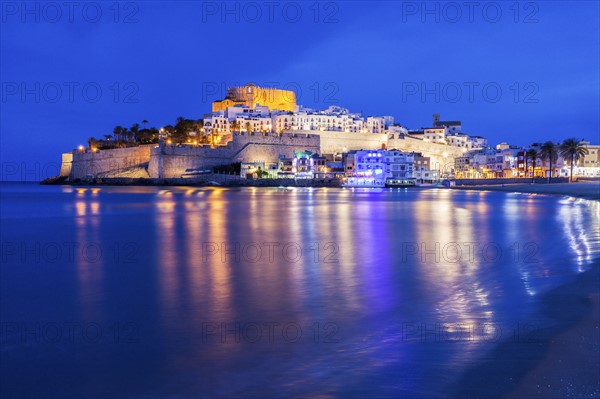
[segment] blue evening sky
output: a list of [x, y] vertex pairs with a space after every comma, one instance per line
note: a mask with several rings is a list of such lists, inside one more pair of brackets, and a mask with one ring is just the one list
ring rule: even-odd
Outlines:
[[223, 98], [227, 86], [249, 82], [297, 90], [298, 103], [318, 109], [337, 104], [366, 115], [390, 115], [409, 128], [428, 127], [434, 112], [440, 113], [443, 120], [461, 120], [466, 133], [486, 136], [494, 144], [504, 140], [520, 146], [547, 139], [558, 141], [572, 136], [599, 143], [600, 10], [598, 1], [472, 2], [351, 1], [165, 2], [146, 1], [120, 2], [74, 2], [72, 8], [62, 2], [1, 2], [1, 74], [2, 90], [0, 124], [2, 178], [14, 179], [15, 166], [25, 172], [40, 168], [40, 174], [54, 174], [43, 165], [58, 164], [61, 152], [69, 151], [93, 136], [111, 135], [114, 125], [129, 126], [146, 118], [156, 128], [173, 122], [179, 116], [197, 119], [209, 112], [212, 100]]

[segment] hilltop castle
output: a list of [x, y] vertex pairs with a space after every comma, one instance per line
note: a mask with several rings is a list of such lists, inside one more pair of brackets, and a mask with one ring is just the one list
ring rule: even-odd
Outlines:
[[[336, 105], [323, 110], [315, 110], [297, 105], [295, 92], [272, 88], [261, 88], [251, 83], [244, 86], [229, 88], [225, 99], [212, 102], [212, 113], [204, 116], [202, 126], [199, 131], [190, 132], [187, 143], [174, 143], [162, 136], [158, 146], [153, 145], [107, 150], [80, 150], [64, 154], [60, 175], [76, 179], [109, 175], [114, 176], [128, 173], [131, 168], [143, 169], [145, 176], [155, 178], [178, 178], [196, 171], [205, 171], [217, 166], [241, 163], [244, 170], [244, 165], [260, 165], [263, 171], [269, 165], [277, 165], [281, 159], [293, 158], [296, 152], [307, 151], [319, 154], [332, 162], [340, 162], [349, 151], [391, 149], [405, 152], [418, 153], [427, 158], [427, 168], [439, 171], [443, 169], [451, 170], [455, 159], [475, 149], [485, 148], [487, 144], [483, 138], [462, 133], [460, 121], [441, 122], [438, 113], [433, 116], [433, 127], [410, 131], [399, 124], [395, 124], [392, 116], [365, 116]], [[200, 136], [212, 138], [212, 145], [196, 143]], [[417, 165], [417, 170], [422, 171], [425, 166]]]

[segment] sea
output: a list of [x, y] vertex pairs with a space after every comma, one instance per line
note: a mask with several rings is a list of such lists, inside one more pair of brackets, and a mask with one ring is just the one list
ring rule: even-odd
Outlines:
[[0, 398], [50, 397], [55, 398], [338, 398], [448, 398], [464, 373], [493, 356], [494, 348], [508, 341], [525, 349], [549, 339], [545, 331], [554, 322], [539, 313], [545, 293], [570, 282], [591, 268], [600, 253], [600, 202], [567, 197], [433, 188], [366, 189], [276, 187], [272, 188], [57, 186], [0, 182]]

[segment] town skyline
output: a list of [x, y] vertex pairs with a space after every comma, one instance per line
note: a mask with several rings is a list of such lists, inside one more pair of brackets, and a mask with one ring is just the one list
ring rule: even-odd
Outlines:
[[[364, 116], [336, 105], [323, 110], [314, 110], [298, 104], [295, 92], [250, 84], [230, 87], [225, 96], [212, 101], [212, 112], [197, 120], [178, 117], [176, 123], [158, 128], [146, 126], [149, 121], [142, 120], [143, 128], [137, 123], [128, 128], [119, 125], [114, 128], [113, 135], [107, 134], [100, 138], [89, 137], [86, 145], [62, 154], [60, 173], [44, 182], [49, 183], [92, 181], [99, 179], [140, 179], [150, 184], [203, 182], [212, 181], [207, 175], [226, 172], [230, 184], [280, 184], [289, 179], [298, 185], [297, 179], [310, 179], [312, 184], [380, 187], [447, 184], [447, 179], [526, 179], [531, 182], [537, 179], [568, 178], [570, 182], [579, 177], [600, 177], [600, 146], [574, 137], [564, 139], [559, 144], [548, 140], [521, 147], [502, 142], [492, 146], [484, 136], [465, 132], [460, 120], [445, 120], [437, 113], [432, 115], [430, 127], [414, 130], [395, 122], [392, 116]], [[264, 179], [275, 179], [270, 182], [251, 182]]]
[[[250, 12], [241, 6], [229, 14], [214, 2], [180, 4], [176, 7], [142, 2], [120, 12], [104, 7], [99, 21], [82, 16], [80, 8], [69, 21], [67, 9], [56, 22], [40, 7], [38, 14], [9, 9], [4, 13], [0, 41], [2, 48], [2, 148], [0, 152], [3, 162], [29, 166], [53, 162], [58, 153], [73, 146], [73, 138], [103, 134], [119, 123], [130, 124], [147, 119], [154, 126], [167, 125], [180, 115], [198, 119], [209, 110], [212, 99], [225, 94], [227, 87], [252, 81], [264, 86], [271, 82], [282, 88], [299, 88], [298, 102], [308, 107], [323, 109], [335, 104], [366, 115], [392, 115], [399, 123], [412, 128], [426, 127], [433, 112], [463, 121], [465, 130], [487, 137], [490, 142], [504, 141], [522, 146], [546, 139], [557, 141], [574, 136], [591, 140], [600, 131], [598, 88], [599, 56], [588, 49], [598, 47], [598, 23], [591, 17], [598, 14], [598, 3], [588, 2], [573, 4], [539, 3], [536, 9], [521, 3], [518, 15], [507, 4], [491, 3], [502, 10], [498, 21], [475, 9], [472, 21], [467, 18], [469, 10], [462, 10], [462, 20], [453, 21], [446, 6], [437, 3], [438, 10], [428, 14], [415, 2], [382, 3], [361, 7], [361, 2], [309, 4], [304, 4], [298, 22], [277, 8], [270, 22], [266, 8], [262, 10], [262, 23], [253, 23]], [[10, 62], [22, 56], [39, 61], [24, 66]], [[554, 27], [569, 24], [569, 35], [561, 35]], [[34, 137], [26, 146], [21, 145], [23, 134]], [[219, 45], [213, 45], [212, 32], [219, 32]], [[178, 26], [165, 33], [155, 26]], [[378, 24], [360, 25], [365, 20], [376, 19]], [[256, 44], [250, 45], [243, 38], [255, 38]], [[291, 46], [290, 37], [301, 38]], [[497, 100], [495, 94], [498, 88], [503, 92]], [[274, 51], [278, 57], [268, 57]]]

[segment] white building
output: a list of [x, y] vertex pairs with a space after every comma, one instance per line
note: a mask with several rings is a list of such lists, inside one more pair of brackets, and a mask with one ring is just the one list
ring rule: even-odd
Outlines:
[[481, 149], [486, 148], [488, 144], [487, 139], [481, 136], [470, 136], [469, 138], [472, 143], [472, 148], [475, 149]]
[[473, 142], [467, 134], [461, 133], [449, 133], [445, 138], [447, 143], [452, 146], [463, 148], [465, 151], [470, 151], [473, 147]]
[[415, 177], [415, 157], [413, 153], [404, 153], [398, 150], [364, 150], [352, 151], [347, 154], [344, 164], [346, 177], [358, 177], [371, 178], [384, 182], [389, 178], [406, 178], [411, 179]]
[[385, 117], [379, 117], [366, 120], [358, 114], [354, 113], [350, 113], [347, 109], [335, 106], [332, 106], [325, 110], [317, 111], [307, 108], [300, 107], [296, 112], [280, 112], [272, 114], [272, 124], [277, 132], [289, 130], [354, 132], [360, 133], [375, 132], [384, 132], [386, 121]]
[[446, 138], [447, 130], [444, 126], [440, 128], [424, 128], [423, 131], [425, 141], [442, 144], [447, 144]]
[[592, 145], [588, 143], [585, 143], [585, 146], [588, 151], [586, 155], [577, 162], [577, 172], [579, 176], [596, 177], [600, 177], [600, 145]]

